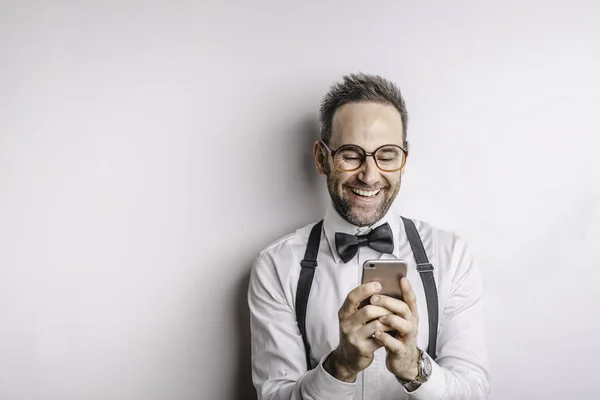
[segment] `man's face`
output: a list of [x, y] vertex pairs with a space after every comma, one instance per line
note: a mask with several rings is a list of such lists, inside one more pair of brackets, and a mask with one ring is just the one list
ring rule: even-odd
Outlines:
[[[383, 172], [376, 165], [373, 157], [368, 156], [359, 170], [344, 173], [335, 169], [331, 156], [318, 141], [313, 148], [318, 172], [327, 176], [327, 186], [334, 205], [339, 214], [352, 224], [359, 226], [368, 226], [380, 220], [388, 211], [400, 189], [401, 179], [404, 169], [394, 172]], [[393, 106], [376, 103], [348, 103], [337, 110], [333, 118], [332, 135], [329, 145], [334, 150], [345, 144], [352, 144], [360, 146], [368, 152], [372, 152], [382, 145], [390, 144], [403, 145], [403, 131], [400, 113]]]

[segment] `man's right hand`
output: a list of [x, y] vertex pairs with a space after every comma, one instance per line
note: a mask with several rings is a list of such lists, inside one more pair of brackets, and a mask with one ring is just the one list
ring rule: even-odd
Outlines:
[[383, 345], [372, 337], [375, 332], [389, 329], [377, 319], [392, 312], [382, 307], [376, 306], [370, 304], [358, 309], [361, 302], [382, 290], [379, 282], [370, 282], [357, 287], [349, 293], [338, 313], [339, 321], [340, 340], [339, 345], [329, 356], [323, 364], [325, 370], [336, 379], [346, 382], [354, 382], [358, 373], [366, 368], [372, 363], [375, 351]]

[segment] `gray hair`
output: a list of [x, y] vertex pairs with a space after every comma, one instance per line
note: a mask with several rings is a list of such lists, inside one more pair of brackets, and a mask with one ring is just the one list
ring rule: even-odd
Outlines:
[[407, 127], [408, 117], [405, 103], [400, 90], [394, 83], [380, 76], [360, 73], [343, 76], [343, 82], [336, 83], [331, 86], [329, 91], [324, 97], [321, 104], [319, 116], [321, 127], [321, 139], [328, 145], [332, 135], [332, 127], [334, 114], [339, 108], [348, 103], [368, 102], [372, 102], [391, 105], [400, 113], [403, 129], [403, 147], [407, 150]]

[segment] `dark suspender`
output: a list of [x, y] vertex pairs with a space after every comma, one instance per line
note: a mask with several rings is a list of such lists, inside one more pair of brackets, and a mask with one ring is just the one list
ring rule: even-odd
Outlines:
[[[295, 308], [298, 326], [304, 343], [307, 369], [311, 370], [311, 351], [306, 332], [306, 310], [311, 287], [317, 265], [317, 257], [320, 243], [323, 220], [313, 226], [310, 233], [304, 257], [301, 263], [301, 270], [297, 288]], [[438, 314], [438, 304], [437, 291], [433, 274], [433, 266], [429, 262], [420, 237], [412, 220], [402, 218], [409, 241], [424, 285], [429, 321], [429, 339], [427, 352], [432, 359], [436, 359], [436, 349]]]
[[426, 299], [429, 327], [429, 338], [427, 352], [432, 359], [436, 359], [437, 328], [438, 324], [438, 301], [437, 290], [433, 273], [434, 267], [429, 261], [420, 237], [413, 221], [407, 218], [401, 217], [404, 223], [406, 233], [415, 259], [417, 264], [417, 270], [419, 271], [424, 287]]
[[311, 355], [310, 345], [308, 341], [306, 330], [306, 314], [308, 299], [317, 263], [317, 258], [320, 242], [323, 220], [321, 220], [311, 230], [304, 258], [301, 262], [301, 267], [300, 276], [298, 282], [295, 307], [298, 326], [301, 333], [304, 344], [307, 364], [307, 370], [311, 369]]

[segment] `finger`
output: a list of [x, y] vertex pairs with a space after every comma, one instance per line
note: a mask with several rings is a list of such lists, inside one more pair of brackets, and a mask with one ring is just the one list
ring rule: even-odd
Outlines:
[[395, 338], [389, 334], [385, 332], [378, 331], [374, 335], [375, 340], [380, 342], [386, 349], [392, 353], [397, 354], [403, 354], [405, 350], [405, 347], [403, 343]]
[[383, 343], [377, 340], [374, 337], [370, 336], [364, 340], [366, 341], [365, 347], [367, 350], [369, 354], [373, 354], [374, 352], [380, 348], [384, 347]]
[[[340, 329], [341, 333], [349, 337], [357, 334], [360, 340], [364, 340], [373, 334], [376, 329], [369, 331], [364, 330], [365, 325], [372, 321], [378, 321], [379, 317], [390, 314], [390, 311], [384, 308], [372, 305], [367, 305], [355, 313], [345, 320], [340, 320]], [[383, 328], [383, 325], [379, 321], [378, 326]]]
[[353, 324], [359, 325], [363, 325], [382, 316], [387, 315], [391, 313], [391, 311], [383, 307], [372, 305], [370, 304], [362, 308], [351, 317]]
[[339, 316], [340, 320], [348, 318], [357, 311], [360, 302], [379, 292], [381, 289], [381, 284], [378, 282], [371, 282], [359, 286], [352, 290], [347, 296], [339, 311]]
[[405, 319], [409, 319], [413, 316], [409, 307], [404, 301], [393, 298], [388, 296], [382, 295], [373, 295], [370, 300], [371, 304], [379, 306], [385, 308], [389, 310], [393, 313], [399, 315]]
[[386, 327], [392, 328], [398, 332], [401, 336], [405, 336], [412, 335], [415, 331], [415, 326], [411, 322], [396, 315], [391, 314], [383, 316], [377, 319], [387, 328], [383, 330], [391, 330]]
[[375, 320], [370, 322], [362, 326], [355, 332], [358, 336], [365, 339], [369, 339], [373, 338], [373, 335], [378, 331], [384, 331], [392, 329], [383, 323], [378, 319]]
[[380, 348], [384, 345], [379, 341], [374, 339], [374, 337], [360, 338], [357, 336], [347, 337], [347, 343], [353, 348], [353, 352], [357, 355], [366, 356], [372, 356], [375, 351]]
[[418, 319], [418, 311], [416, 294], [413, 289], [409, 281], [406, 277], [402, 277], [400, 281], [400, 285], [402, 292], [404, 301], [408, 306], [413, 316]]
[[374, 334], [376, 331], [385, 329], [385, 326], [377, 319], [366, 325], [362, 325], [358, 330], [351, 333], [347, 338], [348, 342], [357, 349], [362, 354], [371, 354], [379, 348], [383, 347], [382, 343], [374, 339]]

